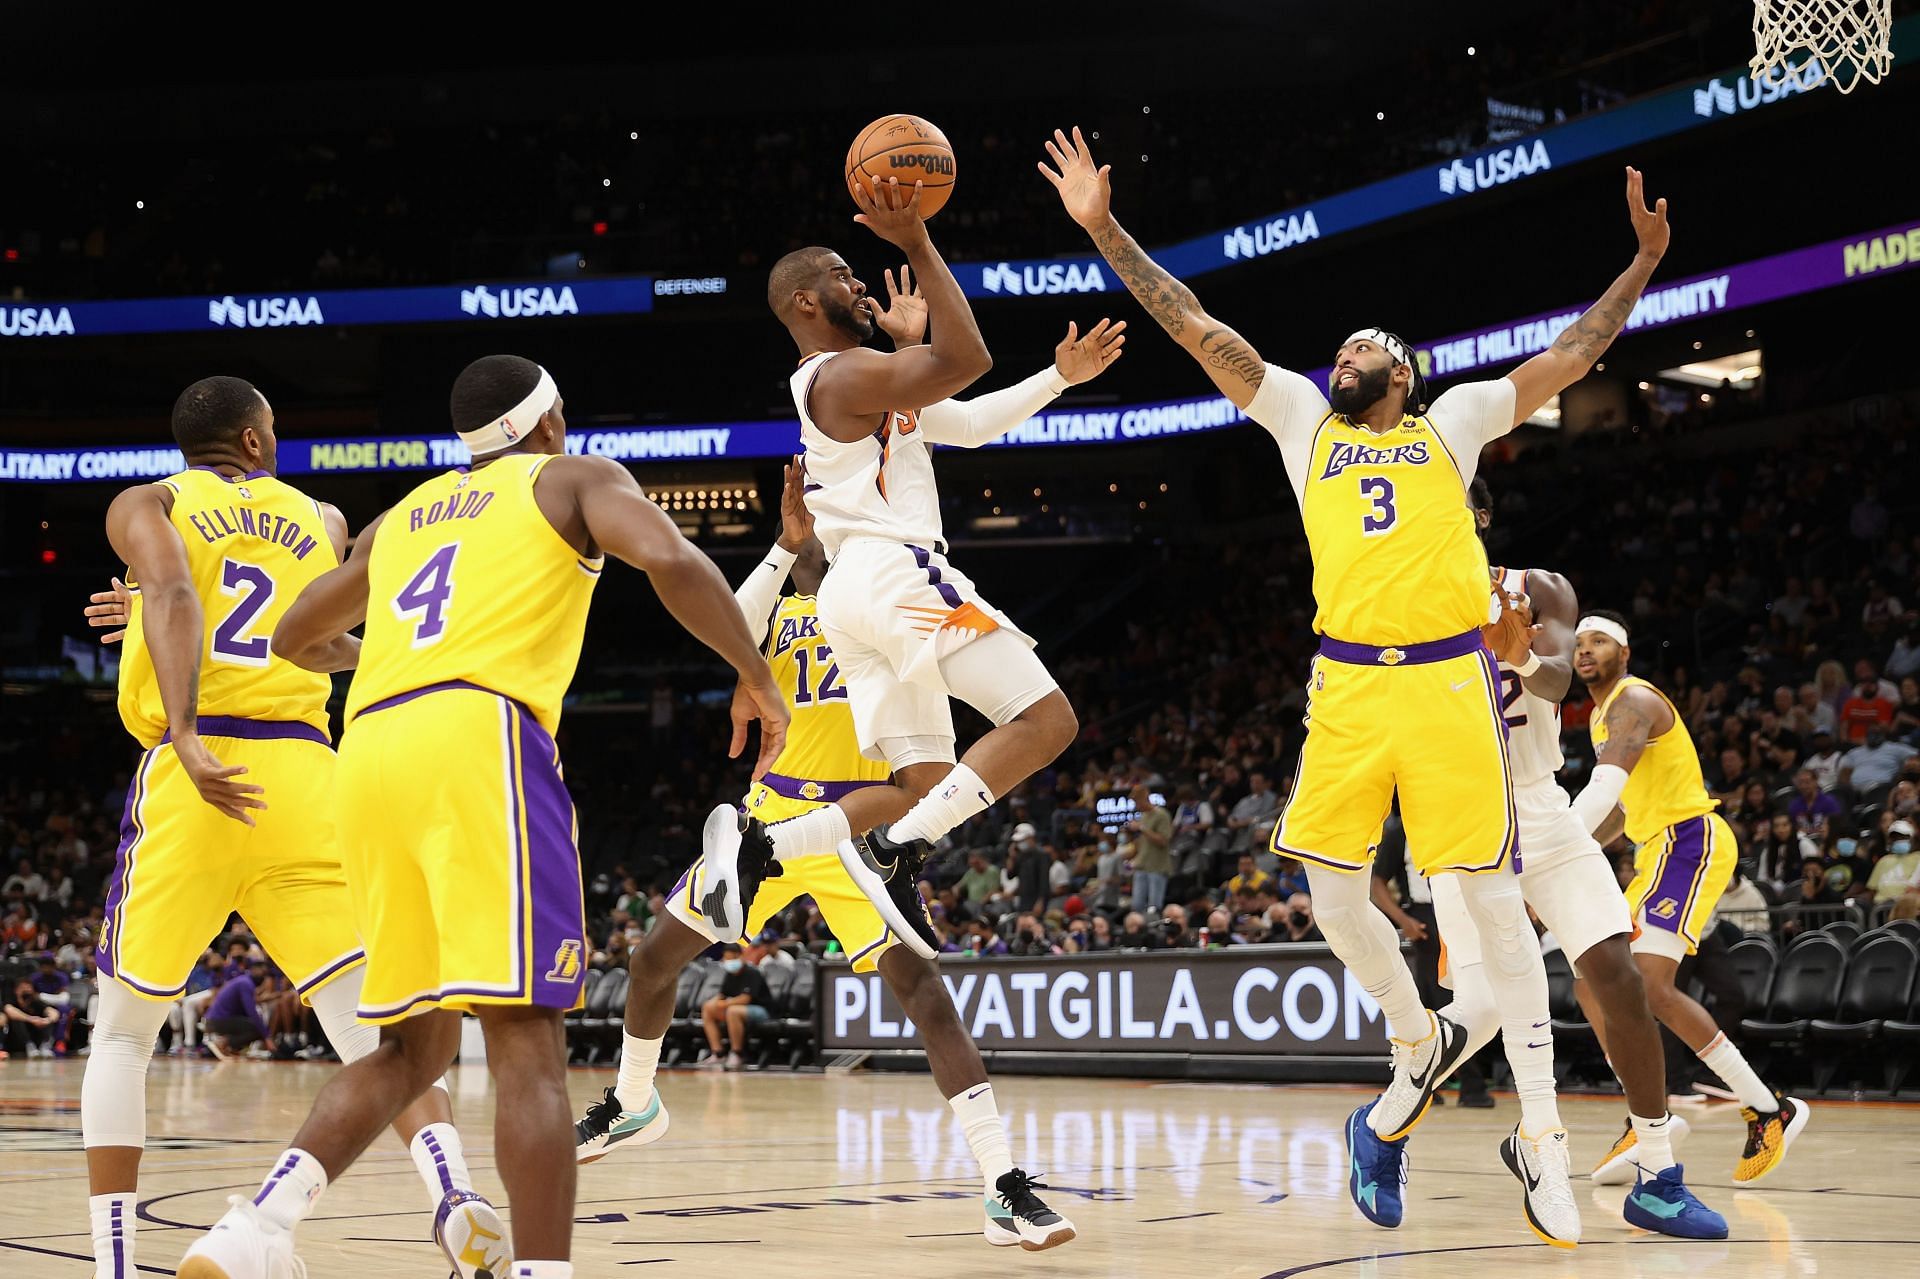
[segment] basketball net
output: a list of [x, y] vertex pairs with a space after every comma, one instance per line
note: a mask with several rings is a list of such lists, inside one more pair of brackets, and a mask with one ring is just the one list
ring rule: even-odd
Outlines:
[[1754, 0], [1753, 28], [1756, 50], [1749, 67], [1755, 81], [1794, 74], [1787, 64], [1791, 55], [1803, 50], [1809, 52], [1841, 94], [1849, 93], [1862, 79], [1877, 84], [1891, 69], [1892, 0]]

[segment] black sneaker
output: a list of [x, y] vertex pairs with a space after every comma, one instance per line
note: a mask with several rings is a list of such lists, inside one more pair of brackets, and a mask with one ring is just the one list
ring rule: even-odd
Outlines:
[[983, 1234], [988, 1242], [996, 1246], [1018, 1246], [1029, 1251], [1042, 1251], [1070, 1241], [1077, 1235], [1071, 1222], [1049, 1208], [1033, 1191], [1049, 1188], [1017, 1167], [998, 1179], [996, 1186], [998, 1197], [985, 1199], [986, 1220]]
[[738, 852], [738, 874], [743, 914], [750, 913], [759, 888], [765, 880], [782, 876], [784, 872], [778, 861], [765, 824], [755, 817], [747, 816], [742, 827], [740, 846]]
[[918, 890], [919, 872], [933, 848], [925, 841], [896, 842], [889, 837], [889, 827], [884, 825], [840, 843], [837, 850], [841, 863], [857, 887], [867, 896], [891, 931], [914, 953], [926, 959], [938, 958], [939, 940]]

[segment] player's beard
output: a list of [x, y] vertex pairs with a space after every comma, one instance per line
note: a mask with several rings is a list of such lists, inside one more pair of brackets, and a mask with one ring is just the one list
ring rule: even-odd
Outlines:
[[865, 306], [843, 306], [829, 298], [822, 298], [822, 310], [825, 317], [837, 330], [850, 337], [857, 343], [863, 343], [875, 333], [875, 324]]
[[1382, 399], [1389, 390], [1392, 373], [1392, 365], [1370, 371], [1357, 371], [1357, 379], [1352, 384], [1342, 385], [1337, 383], [1330, 388], [1328, 400], [1332, 409], [1345, 416], [1352, 417], [1367, 411]]

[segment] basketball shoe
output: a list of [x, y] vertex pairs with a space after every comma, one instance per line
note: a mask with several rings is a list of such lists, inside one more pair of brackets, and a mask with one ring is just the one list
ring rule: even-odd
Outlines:
[[1405, 1137], [1422, 1119], [1437, 1088], [1456, 1070], [1470, 1043], [1467, 1029], [1444, 1016], [1428, 1011], [1432, 1029], [1426, 1037], [1416, 1042], [1391, 1039], [1392, 1079], [1376, 1103], [1382, 1122], [1377, 1126], [1383, 1140], [1392, 1141]]
[[[1634, 1127], [1629, 1119], [1622, 1134], [1599, 1165], [1590, 1173], [1590, 1180], [1596, 1184], [1606, 1185], [1627, 1184], [1635, 1180], [1637, 1165], [1634, 1157], [1638, 1142]], [[1668, 1127], [1671, 1146], [1677, 1153], [1680, 1143], [1690, 1132], [1690, 1124], [1680, 1115], [1671, 1115]]]
[[1684, 1167], [1677, 1164], [1648, 1179], [1644, 1169], [1636, 1169], [1640, 1174], [1623, 1207], [1623, 1217], [1628, 1224], [1649, 1231], [1679, 1238], [1718, 1240], [1728, 1238], [1728, 1225], [1723, 1215], [1708, 1208], [1688, 1190], [1684, 1183]]
[[726, 941], [744, 936], [748, 913], [762, 881], [782, 874], [763, 824], [730, 804], [720, 804], [710, 811], [703, 828], [702, 894], [696, 905], [717, 936]]
[[1564, 1129], [1554, 1129], [1530, 1139], [1517, 1126], [1501, 1144], [1502, 1159], [1523, 1187], [1523, 1209], [1528, 1224], [1541, 1239], [1555, 1247], [1574, 1248], [1580, 1237], [1580, 1217], [1571, 1192], [1568, 1135]]
[[1371, 1223], [1387, 1228], [1398, 1228], [1403, 1218], [1403, 1186], [1406, 1180], [1405, 1137], [1385, 1141], [1375, 1133], [1370, 1123], [1370, 1114], [1381, 1102], [1377, 1099], [1353, 1111], [1346, 1124], [1345, 1135], [1349, 1158], [1348, 1191], [1355, 1205]]
[[307, 1279], [306, 1265], [294, 1252], [292, 1234], [271, 1221], [244, 1195], [229, 1196], [229, 1211], [188, 1249], [177, 1272], [179, 1279]]
[[512, 1265], [506, 1228], [491, 1203], [476, 1191], [452, 1190], [445, 1195], [434, 1219], [433, 1237], [453, 1269], [452, 1279], [507, 1279]]
[[1048, 1207], [1033, 1191], [1049, 1187], [1018, 1168], [1001, 1175], [995, 1185], [1000, 1197], [985, 1199], [986, 1219], [983, 1236], [994, 1246], [1018, 1246], [1027, 1251], [1043, 1251], [1071, 1241], [1077, 1233], [1070, 1221]]
[[918, 890], [919, 871], [933, 848], [925, 841], [896, 842], [890, 837], [888, 825], [881, 825], [864, 835], [841, 841], [837, 849], [841, 863], [857, 887], [867, 896], [892, 932], [914, 953], [928, 960], [939, 956], [939, 941]]
[[1759, 1180], [1779, 1165], [1790, 1146], [1807, 1124], [1810, 1117], [1810, 1107], [1799, 1099], [1785, 1096], [1776, 1089], [1774, 1093], [1778, 1109], [1768, 1114], [1744, 1106], [1741, 1113], [1748, 1123], [1748, 1134], [1743, 1154], [1733, 1175], [1733, 1181], [1744, 1183]]
[[636, 1149], [661, 1139], [669, 1128], [669, 1115], [656, 1088], [652, 1093], [647, 1105], [637, 1111], [626, 1109], [609, 1086], [602, 1100], [591, 1105], [584, 1117], [576, 1123], [576, 1161], [583, 1164], [594, 1162], [606, 1156], [616, 1146], [625, 1145]]

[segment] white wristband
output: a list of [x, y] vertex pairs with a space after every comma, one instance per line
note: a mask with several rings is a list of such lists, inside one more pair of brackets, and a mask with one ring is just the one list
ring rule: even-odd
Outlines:
[[1057, 396], [1063, 393], [1071, 384], [1065, 376], [1061, 373], [1056, 365], [1050, 365], [1044, 370], [1045, 386], [1051, 394]]
[[1542, 663], [1539, 654], [1529, 651], [1525, 662], [1513, 668], [1518, 675], [1522, 677], [1528, 676], [1537, 671]]

